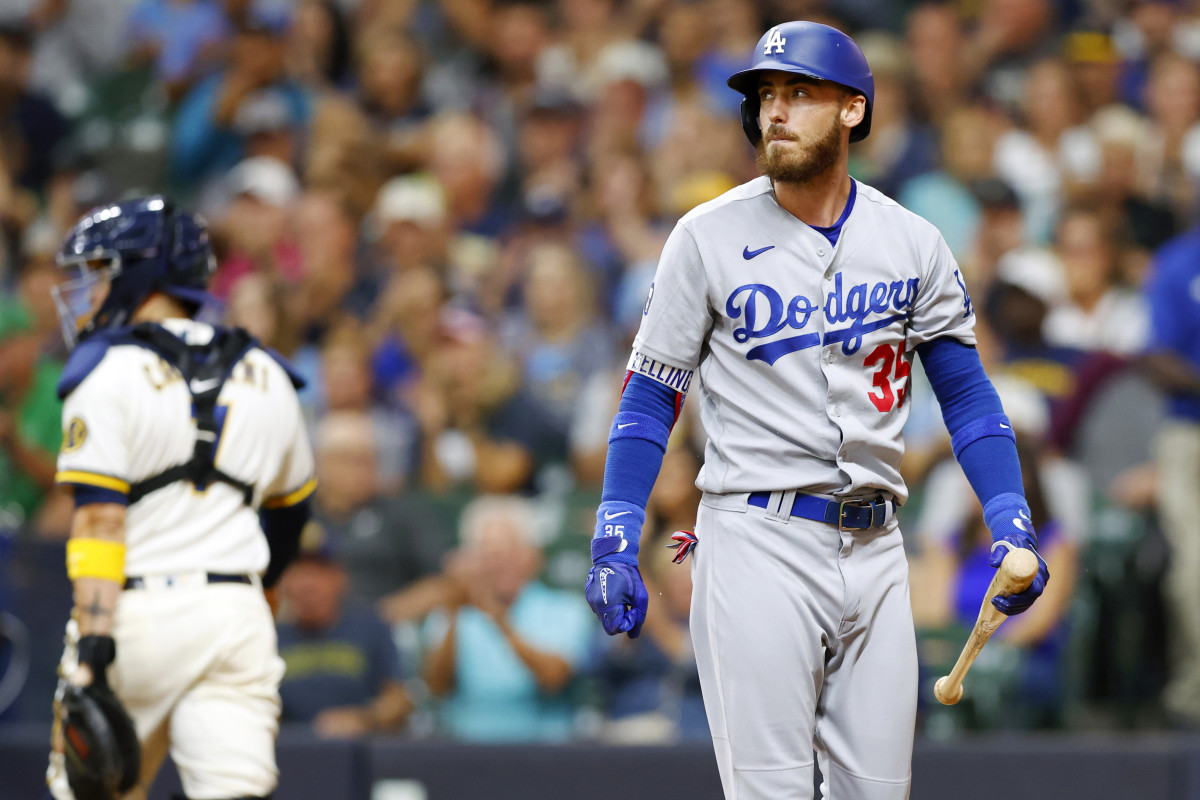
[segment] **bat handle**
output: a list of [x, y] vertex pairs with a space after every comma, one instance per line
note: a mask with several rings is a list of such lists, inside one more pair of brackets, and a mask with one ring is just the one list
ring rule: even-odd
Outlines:
[[958, 702], [963, 694], [962, 682], [967, 672], [992, 634], [1006, 618], [1005, 614], [993, 606], [991, 602], [996, 596], [1007, 596], [1025, 591], [1032, 583], [1037, 574], [1039, 566], [1038, 558], [1030, 549], [1011, 549], [997, 570], [985, 596], [975, 625], [950, 674], [939, 679], [935, 684], [934, 693], [937, 700], [946, 705], [952, 705]]

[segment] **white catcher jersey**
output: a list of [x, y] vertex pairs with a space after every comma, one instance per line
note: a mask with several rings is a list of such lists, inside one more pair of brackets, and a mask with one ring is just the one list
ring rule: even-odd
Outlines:
[[[191, 459], [196, 432], [191, 395], [179, 372], [149, 349], [128, 343], [110, 346], [100, 362], [66, 398], [63, 411], [64, 439], [57, 466], [59, 483], [92, 486], [128, 493], [130, 485]], [[217, 400], [217, 418], [220, 425], [214, 464], [226, 474], [255, 486], [255, 503], [270, 507], [299, 503], [314, 490], [313, 459], [295, 390], [287, 373], [267, 352], [252, 347], [234, 367]], [[241, 491], [219, 481], [198, 492], [190, 482], [180, 481], [150, 493], [128, 508], [126, 574], [141, 576], [197, 570], [230, 574], [262, 573], [269, 563], [269, 549], [255, 509], [245, 505]], [[192, 343], [204, 343], [214, 335], [211, 325], [174, 318], [162, 324], [168, 330]]]
[[855, 202], [835, 244], [778, 205], [770, 180], [762, 176], [692, 210], [679, 221], [664, 247], [628, 368], [685, 392], [690, 370], [696, 370], [701, 419], [709, 440], [697, 487], [711, 493], [794, 490], [854, 497], [885, 491], [904, 503], [908, 493], [899, 472], [909, 370], [916, 345], [945, 335], [974, 345], [974, 311], [961, 272], [937, 228], [867, 185], [857, 182]]

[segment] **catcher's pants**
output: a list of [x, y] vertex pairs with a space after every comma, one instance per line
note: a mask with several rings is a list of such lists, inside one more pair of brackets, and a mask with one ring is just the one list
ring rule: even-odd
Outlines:
[[[811, 800], [815, 748], [823, 777], [822, 796], [831, 800], [904, 800], [909, 794], [918, 684], [917, 654], [908, 587], [908, 569], [897, 521], [877, 529], [841, 532], [829, 524], [775, 514], [746, 504], [747, 495], [704, 495], [695, 528], [699, 543], [694, 553], [691, 633], [726, 800]], [[779, 507], [777, 492], [768, 507]]]
[[1200, 721], [1200, 577], [1200, 518], [1195, 514], [1196, 499], [1200, 494], [1200, 424], [1176, 421], [1165, 426], [1159, 435], [1157, 446], [1159, 473], [1159, 511], [1161, 527], [1173, 553], [1164, 579], [1172, 628], [1171, 645], [1171, 675], [1164, 697], [1167, 709], [1195, 721]]
[[[232, 583], [208, 584], [200, 577], [122, 592], [115, 617], [116, 659], [108, 672], [109, 682], [134, 722], [143, 748], [142, 788], [148, 789], [168, 749], [180, 775], [183, 791], [190, 800], [267, 796], [277, 787], [275, 746], [280, 708], [278, 688], [285, 666], [278, 655], [275, 626], [261, 586]], [[57, 800], [71, 800], [61, 762], [52, 757], [48, 779]], [[76, 637], [71, 623], [62, 667], [74, 669]]]

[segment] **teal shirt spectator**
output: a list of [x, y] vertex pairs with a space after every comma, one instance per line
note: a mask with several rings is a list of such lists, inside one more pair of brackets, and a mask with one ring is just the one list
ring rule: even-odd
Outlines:
[[[218, 126], [213, 119], [214, 108], [222, 90], [225, 74], [221, 73], [210, 77], [195, 87], [183, 100], [176, 116], [170, 160], [173, 177], [184, 184], [194, 186], [209, 177], [222, 174], [237, 164], [244, 156], [243, 139], [231, 128]], [[301, 129], [307, 128], [311, 112], [310, 98], [302, 88], [287, 79], [267, 88], [280, 96], [289, 109], [293, 127]]]
[[976, 198], [967, 187], [944, 172], [931, 172], [911, 179], [906, 183], [897, 200], [903, 206], [932, 223], [940, 232], [957, 260], [961, 261], [967, 256], [975, 238], [980, 218], [980, 207]]
[[[503, 633], [489, 617], [473, 607], [464, 607], [458, 612], [455, 689], [439, 710], [444, 731], [457, 740], [475, 742], [564, 741], [571, 736], [574, 711], [569, 688], [552, 697], [541, 692], [532, 674], [506, 641]], [[527, 585], [510, 608], [510, 623], [518, 635], [535, 648], [556, 654], [577, 669], [586, 655], [594, 621], [586, 604], [577, 593], [554, 590], [536, 581]], [[448, 625], [447, 617], [440, 613], [431, 617], [427, 625], [431, 647], [440, 642]]]

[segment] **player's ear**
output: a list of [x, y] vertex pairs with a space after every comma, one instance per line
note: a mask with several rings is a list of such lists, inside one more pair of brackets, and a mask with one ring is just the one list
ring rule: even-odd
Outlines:
[[861, 124], [866, 114], [866, 99], [863, 95], [851, 92], [846, 92], [842, 100], [841, 113], [841, 120], [844, 126], [851, 128]]

